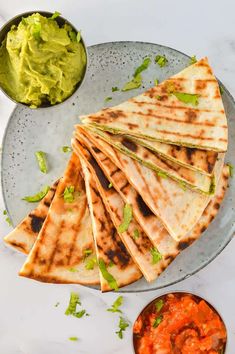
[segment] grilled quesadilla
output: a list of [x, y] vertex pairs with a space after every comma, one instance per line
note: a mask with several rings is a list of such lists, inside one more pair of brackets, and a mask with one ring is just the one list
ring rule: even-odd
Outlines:
[[156, 86], [148, 90], [144, 93], [114, 107], [104, 109], [96, 113], [80, 117], [82, 122], [86, 124], [91, 124], [101, 129], [117, 134], [126, 134], [151, 140], [183, 146], [221, 152], [226, 152], [228, 139], [227, 132], [227, 122], [221, 97], [218, 83], [206, 58], [204, 58]]
[[128, 140], [129, 139], [153, 151], [159, 155], [164, 159], [172, 161], [177, 164], [193, 170], [198, 171], [207, 175], [211, 175], [213, 171], [216, 161], [218, 154], [218, 152], [206, 150], [202, 150], [195, 148], [190, 148], [182, 146], [179, 146], [162, 143], [157, 141], [153, 141], [141, 138], [137, 138], [133, 136], [128, 136]]
[[213, 188], [213, 181], [214, 177], [213, 175], [209, 176], [196, 171], [185, 167], [172, 161], [167, 160], [141, 145], [139, 145], [134, 141], [130, 140], [128, 136], [123, 136], [113, 135], [102, 131], [97, 129], [87, 128], [92, 130], [103, 139], [121, 152], [145, 165], [146, 167], [150, 168], [155, 171], [158, 175], [172, 178], [173, 179], [188, 188], [207, 194], [211, 194], [214, 192]]
[[92, 269], [88, 264], [96, 256], [92, 233], [91, 221], [87, 203], [84, 182], [81, 173], [81, 166], [78, 157], [74, 154], [72, 154], [64, 175], [59, 182], [57, 189], [46, 218], [40, 231], [37, 239], [30, 253], [19, 274], [40, 281], [58, 283], [99, 284], [99, 274], [97, 265], [95, 263]]
[[105, 206], [98, 190], [93, 174], [81, 153], [79, 151], [79, 155], [83, 170], [85, 180], [87, 197], [91, 216], [93, 232], [100, 273], [101, 291], [117, 290], [121, 287], [132, 283], [139, 279], [142, 275], [137, 266], [136, 266], [126, 248], [121, 240]]
[[[103, 152], [112, 160], [117, 167], [123, 171], [129, 181], [140, 195], [145, 202], [155, 215], [159, 217], [164, 226], [172, 237], [178, 241], [188, 233], [198, 221], [202, 214], [210, 199], [208, 196], [183, 188], [173, 180], [169, 178], [164, 178], [157, 175], [153, 170], [149, 169], [130, 157], [121, 153], [108, 144], [97, 135], [84, 130], [84, 134]], [[216, 163], [215, 170], [215, 186], [222, 171], [224, 154], [219, 154], [220, 157]]]
[[34, 242], [35, 242], [39, 232], [47, 215], [49, 208], [54, 196], [58, 184], [57, 180], [49, 190], [45, 197], [40, 201], [36, 208], [29, 213], [17, 227], [6, 236], [5, 235], [4, 240], [7, 244], [21, 252], [28, 254], [33, 246]]
[[[153, 245], [148, 237], [132, 215], [133, 205], [129, 204], [125, 204], [123, 200], [117, 191], [111, 185], [96, 161], [84, 144], [80, 141], [74, 139], [72, 145], [76, 153], [86, 159], [86, 163], [89, 167], [96, 183], [98, 189], [106, 208], [108, 211], [112, 221], [121, 239], [125, 245], [131, 256], [143, 274], [146, 280], [150, 282], [156, 279], [161, 272], [163, 267], [165, 268], [168, 263]], [[125, 218], [125, 209], [129, 214], [128, 222]], [[128, 223], [125, 226], [122, 222]]]

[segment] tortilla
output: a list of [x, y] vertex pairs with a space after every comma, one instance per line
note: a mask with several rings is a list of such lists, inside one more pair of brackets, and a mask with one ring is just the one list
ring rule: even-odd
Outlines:
[[105, 268], [111, 276], [111, 282], [114, 277], [114, 284], [109, 282], [103, 275], [103, 274], [100, 268], [100, 275], [101, 291], [117, 290], [119, 288], [132, 283], [139, 279], [142, 275], [137, 266], [136, 266], [126, 248], [122, 242], [112, 221], [100, 195], [92, 172], [83, 155], [79, 151], [79, 155], [83, 170], [85, 180], [87, 197], [91, 216], [94, 239], [95, 240], [96, 252], [99, 264], [102, 260], [104, 263]]
[[34, 242], [35, 242], [39, 232], [45, 220], [50, 206], [54, 196], [59, 181], [56, 181], [49, 190], [45, 197], [40, 201], [36, 208], [29, 213], [15, 229], [11, 231], [8, 235], [4, 237], [4, 241], [10, 246], [19, 251], [23, 253], [28, 254], [33, 246]]
[[[135, 263], [136, 263], [147, 281], [150, 282], [156, 279], [161, 272], [163, 264], [166, 264], [166, 260], [162, 258], [159, 253], [159, 260], [154, 262], [152, 252], [158, 252], [154, 247], [150, 240], [141, 227], [136, 221], [133, 215], [128, 225], [121, 232], [119, 228], [123, 221], [123, 212], [125, 207], [127, 206], [117, 191], [110, 185], [108, 180], [92, 155], [82, 141], [74, 140], [73, 141], [73, 147], [76, 153], [83, 156], [86, 160], [86, 164], [91, 171], [104, 204], [117, 231], [121, 239]], [[128, 206], [132, 213], [133, 206], [131, 205]]]
[[[52, 283], [74, 283], [88, 285], [99, 284], [99, 274], [97, 264], [93, 269], [87, 270], [86, 267], [87, 263], [90, 259], [95, 257], [95, 249], [93, 240], [91, 222], [85, 190], [84, 181], [81, 175], [81, 166], [78, 157], [74, 154], [72, 154], [63, 177], [59, 182], [57, 189], [46, 218], [40, 231], [38, 237], [23, 266], [20, 271], [19, 275], [40, 281]], [[65, 200], [64, 193], [66, 188], [74, 187], [74, 191], [71, 198]]]
[[[138, 162], [123, 154], [118, 151], [104, 141], [97, 135], [88, 131], [83, 129], [84, 134], [103, 152], [110, 158], [117, 167], [123, 171], [130, 184], [132, 185], [155, 215], [159, 217], [164, 226], [172, 237], [178, 241], [190, 231], [198, 221], [207, 205], [210, 199], [208, 196], [183, 188], [173, 180], [169, 178], [164, 178], [157, 175], [153, 170], [149, 169]], [[219, 154], [219, 158], [215, 167], [215, 186], [222, 171], [224, 154]]]
[[189, 169], [203, 173], [207, 175], [211, 175], [213, 171], [216, 161], [218, 154], [218, 152], [206, 150], [202, 150], [195, 148], [190, 148], [182, 146], [178, 146], [167, 144], [161, 142], [148, 140], [147, 139], [137, 138], [132, 136], [128, 136], [129, 139], [151, 150], [159, 155], [164, 159], [172, 161], [177, 164], [181, 165]]
[[[225, 152], [227, 149], [228, 138], [227, 133], [227, 122], [221, 97], [218, 83], [206, 58], [204, 58], [194, 64], [184, 69], [184, 70], [138, 96], [130, 99], [114, 107], [104, 109], [96, 113], [80, 117], [82, 122], [86, 124], [91, 124], [101, 129], [117, 134], [126, 134], [151, 140], [183, 146], [221, 152]], [[190, 103], [185, 103], [181, 101], [176, 97], [180, 93], [195, 95], [199, 102], [195, 107]]]
[[213, 174], [210, 176], [201, 173], [201, 172], [190, 169], [183, 166], [172, 161], [167, 160], [159, 155], [156, 154], [142, 145], [139, 145], [135, 142], [129, 139], [129, 137], [125, 136], [112, 135], [97, 129], [93, 129], [88, 127], [86, 128], [89, 129], [121, 152], [145, 165], [147, 167], [158, 173], [160, 176], [164, 176], [169, 177], [182, 184], [187, 188], [189, 188], [205, 194], [213, 194]]

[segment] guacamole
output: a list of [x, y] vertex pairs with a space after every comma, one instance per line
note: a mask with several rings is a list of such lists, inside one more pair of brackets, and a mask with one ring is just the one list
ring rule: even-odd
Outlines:
[[2, 43], [0, 49], [0, 85], [8, 95], [18, 102], [24, 103], [33, 107], [38, 107], [42, 105], [49, 104], [53, 105], [63, 101], [73, 93], [77, 84], [82, 80], [86, 65], [86, 55], [84, 47], [80, 40], [80, 33], [76, 33], [66, 22], [61, 28], [53, 18], [47, 18], [37, 13], [26, 18], [22, 18], [18, 26], [13, 26]]

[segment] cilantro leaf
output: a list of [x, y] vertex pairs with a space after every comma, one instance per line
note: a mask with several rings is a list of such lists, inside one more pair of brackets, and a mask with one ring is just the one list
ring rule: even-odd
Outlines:
[[53, 20], [60, 16], [62, 14], [57, 11], [55, 11], [53, 15], [50, 17], [48, 18], [52, 20]]
[[74, 200], [74, 195], [75, 187], [73, 186], [68, 186], [70, 187], [66, 187], [63, 194], [64, 200], [64, 201], [68, 203], [72, 203]]
[[159, 316], [154, 320], [153, 327], [154, 328], [158, 327], [158, 325], [162, 322], [163, 318], [162, 314], [161, 316]]
[[122, 233], [128, 230], [129, 225], [132, 219], [132, 205], [128, 204], [125, 204], [123, 211], [123, 220], [121, 224], [119, 225], [118, 229], [117, 229], [119, 233]]
[[136, 69], [133, 75], [134, 79], [137, 76], [143, 71], [147, 69], [151, 62], [151, 59], [148, 57], [144, 59], [142, 64], [138, 67]]
[[166, 66], [167, 62], [168, 64], [168, 59], [163, 55], [164, 56], [158, 55], [155, 57], [155, 61], [161, 68], [165, 66]]
[[88, 270], [93, 270], [95, 265], [96, 265], [97, 261], [98, 260], [94, 257], [95, 258], [90, 258], [90, 259], [86, 261], [85, 268]]
[[178, 181], [180, 188], [184, 190], [185, 192], [187, 189], [187, 187], [185, 182], [180, 180], [178, 180]]
[[123, 340], [123, 331], [125, 331], [128, 326], [129, 328], [129, 323], [122, 317], [120, 315], [119, 322], [119, 330], [115, 332], [121, 340], [122, 338]]
[[150, 252], [152, 256], [152, 264], [156, 264], [162, 259], [162, 255], [161, 254], [157, 249], [158, 248], [154, 247], [150, 249]]
[[85, 257], [87, 257], [92, 254], [93, 251], [91, 249], [87, 249], [83, 251]]
[[110, 182], [108, 186], [108, 187], [110, 190], [113, 186], [112, 182]]
[[220, 95], [222, 96], [224, 92], [224, 88], [220, 85], [219, 84]]
[[155, 78], [154, 83], [156, 87], [159, 83], [159, 80], [157, 79], [156, 80]]
[[106, 97], [104, 101], [107, 102], [111, 101], [112, 99], [112, 97], [108, 96], [110, 97]]
[[158, 171], [157, 174], [159, 177], [163, 178], [167, 178], [168, 176], [166, 172], [162, 171]]
[[42, 173], [46, 173], [48, 172], [46, 158], [46, 153], [42, 151], [37, 151], [36, 153], [35, 151], [35, 156], [37, 160], [39, 167], [39, 168]]
[[37, 202], [41, 200], [45, 197], [48, 192], [50, 188], [49, 186], [45, 186], [41, 191], [36, 194], [31, 196], [27, 196], [21, 199], [26, 201], [29, 202], [33, 202], [31, 203]]
[[112, 92], [120, 91], [119, 90], [119, 88], [117, 87], [112, 87]]
[[3, 213], [4, 216], [6, 216], [5, 220], [8, 224], [9, 226], [13, 226], [12, 222], [9, 216], [8, 215], [6, 210], [4, 210]]
[[139, 88], [141, 86], [142, 82], [142, 78], [141, 74], [136, 75], [131, 81], [130, 81], [125, 84], [122, 89], [123, 92], [130, 90]]
[[69, 337], [69, 340], [72, 341], [78, 341], [78, 337]]
[[72, 314], [73, 316], [77, 318], [81, 318], [86, 314], [86, 310], [83, 310], [76, 312]]
[[100, 271], [101, 271], [103, 277], [108, 283], [111, 289], [115, 290], [116, 292], [118, 289], [118, 285], [116, 280], [108, 271], [106, 267], [105, 263], [103, 259], [99, 259], [98, 263]]
[[194, 56], [191, 56], [190, 60], [189, 65], [195, 64], [197, 61], [196, 55], [192, 55]]
[[69, 146], [62, 146], [61, 148], [62, 152], [67, 153], [67, 152], [71, 152], [72, 150], [73, 149]]
[[159, 312], [162, 308], [164, 305], [164, 301], [161, 299], [159, 299], [155, 304], [156, 310]]
[[119, 296], [114, 302], [111, 307], [112, 308], [108, 308], [107, 311], [115, 313], [117, 312], [122, 313], [122, 312], [119, 308], [123, 303], [123, 296]]
[[162, 100], [162, 96], [158, 95], [157, 95], [154, 97], [158, 100]]
[[69, 304], [65, 312], [66, 315], [74, 315], [76, 312], [77, 305], [81, 305], [81, 302], [78, 294], [73, 292], [72, 293], [71, 291]]
[[227, 163], [227, 165], [229, 168], [229, 173], [230, 177], [233, 177], [234, 175], [234, 167], [231, 163]]
[[196, 94], [192, 94], [180, 92], [173, 92], [173, 95], [180, 101], [184, 103], [194, 105], [192, 106], [197, 106], [199, 102], [198, 101], [200, 95]]
[[140, 234], [139, 236], [139, 231], [140, 230], [136, 229], [134, 231], [134, 236], [133, 236], [135, 240], [139, 238]]

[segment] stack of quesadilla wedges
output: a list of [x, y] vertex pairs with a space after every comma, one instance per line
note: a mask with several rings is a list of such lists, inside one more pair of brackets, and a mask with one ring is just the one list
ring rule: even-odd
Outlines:
[[[227, 123], [218, 83], [205, 57], [181, 72], [142, 94], [114, 107], [107, 108], [97, 113], [81, 117], [82, 124], [76, 126], [72, 140], [73, 152], [62, 179], [55, 183], [41, 202], [4, 240], [10, 245], [28, 256], [19, 274], [39, 281], [61, 283], [74, 283], [88, 285], [100, 285], [101, 291], [117, 290], [143, 277], [149, 282], [154, 281], [179, 254], [201, 236], [218, 212], [228, 186], [229, 168], [224, 162], [227, 145]], [[72, 188], [72, 199], [68, 200], [64, 197], [66, 189]]]

